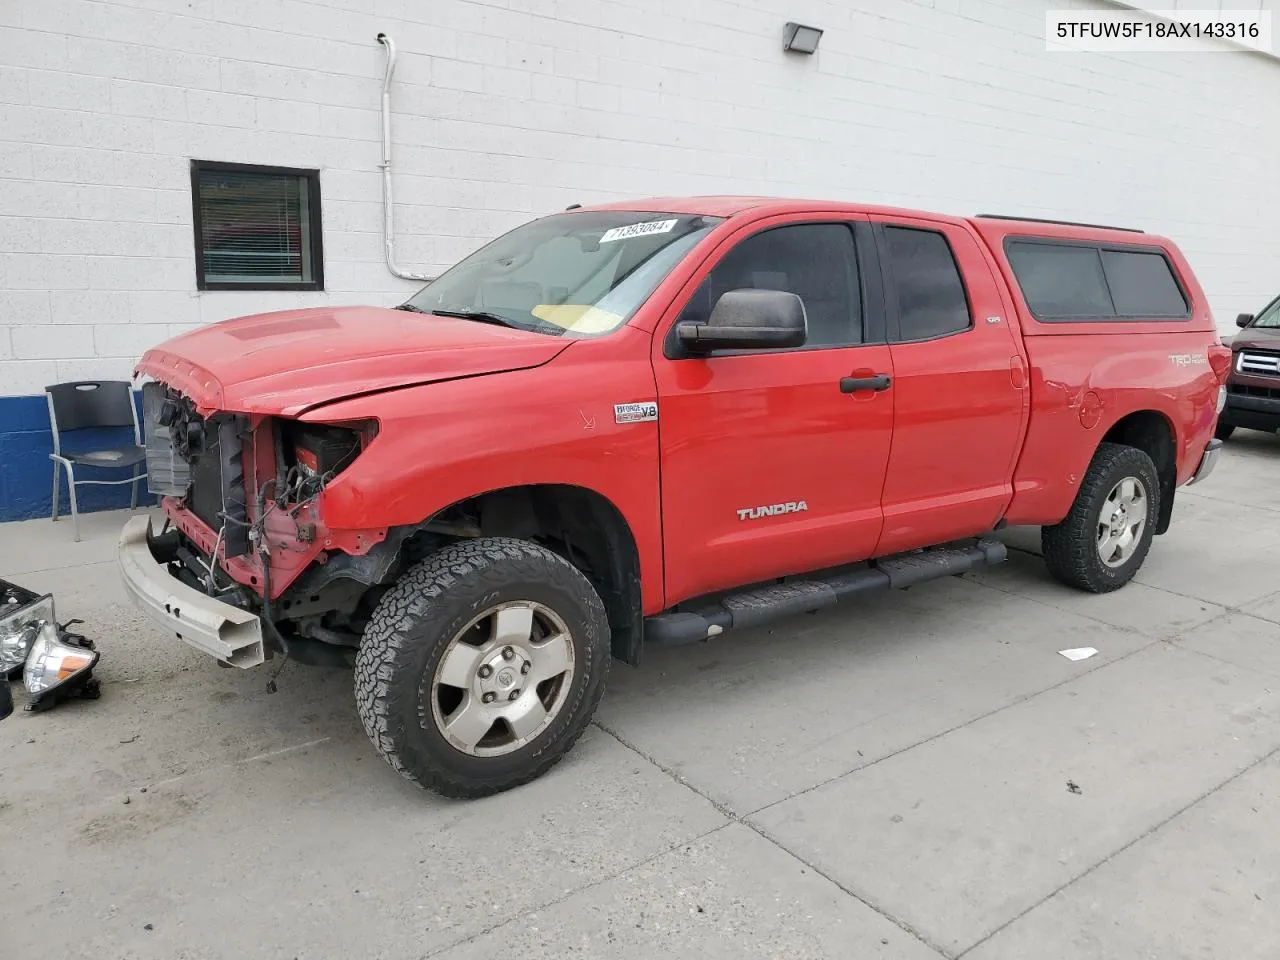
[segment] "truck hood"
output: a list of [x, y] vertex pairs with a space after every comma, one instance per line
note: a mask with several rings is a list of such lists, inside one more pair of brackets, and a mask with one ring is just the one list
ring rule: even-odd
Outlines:
[[367, 306], [292, 310], [254, 315], [216, 323], [171, 339], [146, 352], [134, 371], [164, 382], [190, 397], [203, 415], [215, 410], [294, 416], [323, 403], [399, 387], [529, 368], [548, 362], [565, 349], [573, 340], [470, 321]]
[[1229, 345], [1236, 350], [1246, 347], [1252, 347], [1271, 351], [1280, 350], [1280, 327], [1249, 327], [1239, 330], [1229, 341]]

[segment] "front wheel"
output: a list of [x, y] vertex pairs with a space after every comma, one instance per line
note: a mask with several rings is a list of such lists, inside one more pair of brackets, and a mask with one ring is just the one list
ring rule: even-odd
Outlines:
[[1160, 507], [1160, 490], [1157, 469], [1148, 455], [1135, 447], [1103, 442], [1095, 454], [1068, 516], [1057, 525], [1042, 528], [1042, 549], [1048, 570], [1061, 582], [1094, 593], [1110, 592], [1126, 584], [1138, 572], [1150, 548]]
[[480, 538], [447, 545], [405, 573], [380, 601], [366, 629], [355, 663], [356, 703], [364, 728], [379, 753], [406, 778], [447, 797], [474, 798], [504, 791], [542, 775], [569, 751], [588, 723], [603, 694], [610, 658], [609, 630], [604, 606], [585, 575], [557, 554], [527, 541], [503, 538]]

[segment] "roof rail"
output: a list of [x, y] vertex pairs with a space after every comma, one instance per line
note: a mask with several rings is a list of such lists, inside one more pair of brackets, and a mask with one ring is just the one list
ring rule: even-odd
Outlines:
[[1065, 225], [1114, 230], [1137, 233], [1145, 233], [1140, 229], [1136, 228], [1051, 219], [997, 214], [978, 214], [976, 218], [989, 219], [997, 219], [1028, 222]]

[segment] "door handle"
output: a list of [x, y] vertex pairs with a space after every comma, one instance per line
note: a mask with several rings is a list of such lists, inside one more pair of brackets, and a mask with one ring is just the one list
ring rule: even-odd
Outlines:
[[840, 381], [840, 391], [846, 394], [861, 390], [869, 390], [882, 391], [890, 388], [891, 382], [890, 376], [882, 373], [867, 377], [843, 377]]

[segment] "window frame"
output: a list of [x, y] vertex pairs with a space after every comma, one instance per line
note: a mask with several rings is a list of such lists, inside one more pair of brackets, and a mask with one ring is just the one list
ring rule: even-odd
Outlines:
[[[1017, 234], [1008, 234], [1003, 239], [1002, 246], [1004, 257], [1018, 294], [1030, 315], [1038, 322], [1048, 324], [1079, 323], [1188, 323], [1194, 316], [1193, 301], [1174, 262], [1165, 249], [1157, 244], [1131, 244], [1112, 241], [1096, 241]], [[1010, 248], [1016, 244], [1051, 246], [1082, 247], [1094, 250], [1113, 311], [1110, 315], [1100, 316], [1085, 314], [1062, 317], [1046, 317], [1039, 314], [1031, 305], [1010, 254]], [[1114, 295], [1102, 255], [1103, 251], [1125, 253], [1156, 254], [1162, 258], [1184, 303], [1184, 314], [1122, 314], [1116, 309]]]
[[[190, 172], [193, 233], [197, 290], [202, 291], [324, 291], [324, 259], [321, 206], [320, 171], [316, 169], [190, 159]], [[207, 280], [205, 273], [205, 252], [203, 242], [203, 221], [200, 208], [200, 174], [205, 171], [257, 174], [265, 176], [294, 177], [306, 180], [309, 225], [306, 238], [311, 250], [312, 280], [295, 283], [273, 280], [259, 282]]]
[[[669, 324], [663, 343], [663, 355], [670, 360], [710, 359], [724, 357], [788, 354], [825, 350], [851, 349], [885, 343], [887, 332], [882, 306], [877, 322], [873, 322], [873, 310], [884, 303], [878, 254], [868, 221], [841, 216], [813, 216], [800, 219], [766, 222], [742, 236], [729, 239], [728, 243], [710, 254], [711, 265], [704, 270], [700, 266], [698, 279], [690, 285], [680, 298], [680, 303]], [[678, 329], [689, 303], [715, 270], [742, 245], [766, 233], [783, 229], [806, 226], [840, 226], [848, 230], [852, 244], [857, 300], [860, 312], [860, 341], [841, 344], [805, 344], [797, 347], [722, 349], [693, 353], [686, 350], [679, 338]]]
[[[884, 275], [884, 297], [891, 326], [889, 342], [895, 344], [929, 343], [965, 334], [976, 330], [976, 323], [973, 298], [962, 266], [947, 231], [949, 224], [930, 224], [889, 220], [876, 220], [874, 224], [875, 237], [879, 250], [881, 268]], [[903, 335], [900, 304], [898, 298], [897, 281], [894, 274], [888, 239], [884, 231], [889, 228], [935, 233], [942, 238], [951, 257], [961, 286], [969, 321], [967, 327], [927, 337], [908, 338]]]

